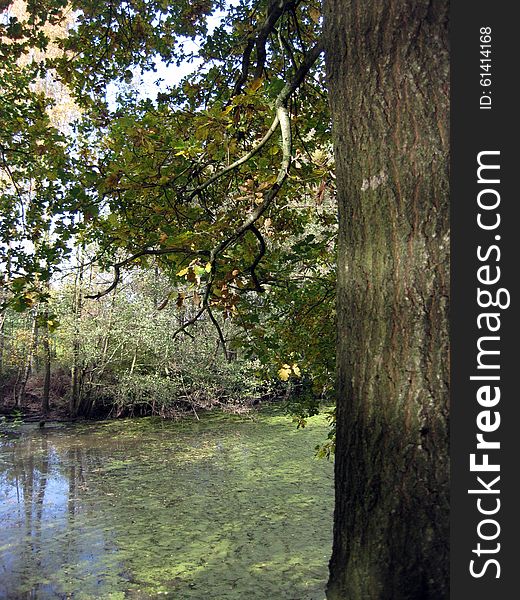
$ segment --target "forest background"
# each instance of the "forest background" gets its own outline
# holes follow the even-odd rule
[[[244,45],[266,10],[241,3],[231,6],[207,3],[176,5],[180,14],[170,15],[166,4],[82,6],[83,13],[59,2],[37,10],[20,0],[4,9],[1,117],[3,122],[1,219],[2,313],[0,324],[0,376],[5,407],[46,414],[52,409],[73,416],[162,414],[168,416],[218,405],[235,410],[266,397],[299,398],[294,414],[313,414],[320,400],[331,398],[334,367],[335,242],[337,230],[330,124],[321,62],[310,63],[311,75],[288,97],[295,160],[282,192],[272,194],[285,151],[272,123],[271,110],[307,51],[319,38],[320,4],[296,3],[273,45],[268,45],[269,63],[247,82],[240,70]],[[257,210],[261,215],[237,235],[242,215]],[[285,37],[297,39],[291,50]],[[167,86],[160,73],[176,83]]]

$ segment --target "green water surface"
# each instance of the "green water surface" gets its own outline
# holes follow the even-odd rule
[[[287,417],[270,409],[247,417],[214,413],[178,422],[145,419],[83,424],[27,430],[17,436],[0,438],[0,598],[140,599],[153,598],[235,600],[323,600],[331,542],[333,499],[333,469],[329,461],[314,459],[314,446],[326,439],[327,427],[324,416],[311,417],[306,428],[298,431]]]

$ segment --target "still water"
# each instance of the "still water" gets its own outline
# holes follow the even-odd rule
[[[104,599],[109,600],[167,598],[179,600],[323,600],[331,545],[333,498],[333,469],[331,463],[314,458],[314,447],[325,440],[328,431],[324,416],[310,418],[306,428],[298,431],[288,418],[270,409],[250,416],[212,414],[179,422],[144,419],[25,429],[0,438],[0,599]]]

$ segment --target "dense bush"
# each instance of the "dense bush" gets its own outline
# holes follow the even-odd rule
[[[183,365],[171,370],[169,375],[154,373],[140,373],[126,374],[115,384],[106,390],[111,392],[114,415],[158,414],[165,416],[174,416],[182,411],[190,410],[209,409],[216,406],[231,410],[239,410],[249,405],[259,397],[266,388],[256,375],[257,365],[254,361],[238,360],[228,363],[218,355],[209,367],[205,367],[201,364],[188,361]]]

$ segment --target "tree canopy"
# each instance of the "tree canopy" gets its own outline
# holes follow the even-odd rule
[[[2,135],[0,253],[5,282],[4,303],[19,311],[46,301],[49,281],[76,261],[73,249],[81,247],[91,261],[111,275],[89,295],[98,298],[110,293],[129,269],[156,266],[171,280],[171,290],[160,303],[192,304],[192,316],[171,334],[175,338],[201,317],[215,326],[225,355],[230,351],[221,326],[229,317],[239,324],[250,349],[262,356],[282,378],[295,374],[283,366],[296,361],[306,370],[312,371],[318,387],[329,384],[333,366],[333,335],[334,261],[336,222],[329,119],[321,57],[319,1],[166,2],[161,0],[68,2],[51,0],[44,2],[4,2],[1,27]],[[150,85],[150,73],[160,73],[166,81]]]

